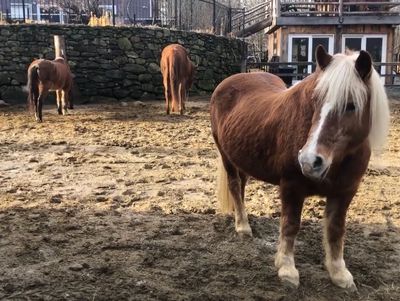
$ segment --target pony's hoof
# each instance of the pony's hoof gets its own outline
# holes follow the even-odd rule
[[[280,279],[283,283],[296,288],[299,286],[299,274],[298,270],[294,267],[285,265],[281,267],[278,272],[278,275]]]
[[[354,282],[352,274],[346,269],[344,269],[332,275],[331,274],[331,279],[334,284],[342,288],[351,291],[349,292],[354,292],[358,290]]]
[[[249,224],[245,224],[247,225],[240,225],[236,226],[236,231],[238,235],[241,239],[250,238],[252,238],[253,237],[252,230]]]

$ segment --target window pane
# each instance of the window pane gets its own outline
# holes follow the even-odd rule
[[[308,62],[308,47],[309,39],[307,38],[293,38],[292,41],[292,62]],[[298,65],[296,74],[297,73],[303,74],[307,74],[307,66],[309,65]]]
[[[327,37],[317,37],[312,39],[312,62],[316,62],[315,54],[316,48],[318,45],[322,45],[325,49],[327,51],[329,51],[329,38]],[[316,67],[314,64],[311,71],[314,72]]]
[[[381,38],[366,38],[366,49],[370,54],[372,58],[373,62],[382,62],[382,49],[383,39]],[[375,68],[378,73],[381,73],[381,67],[374,65]]]
[[[366,41],[366,51],[368,51],[372,57],[373,61],[376,62],[382,62],[382,45],[383,39],[381,38],[367,38]]]
[[[353,51],[360,51],[361,49],[361,38],[345,38],[345,49],[347,49]]]

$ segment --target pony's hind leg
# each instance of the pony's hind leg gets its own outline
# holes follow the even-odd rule
[[[278,269],[278,275],[281,280],[297,286],[299,285],[299,273],[295,266],[294,255],[294,244],[296,236],[300,228],[302,207],[304,202],[304,197],[298,194],[295,189],[290,188],[287,184],[281,183],[280,189],[282,203],[281,207],[280,230],[279,243],[275,260],[275,265]]]
[[[57,111],[60,116],[62,113],[62,94],[61,90],[56,90],[57,104]]]
[[[234,210],[235,220],[235,227],[236,231],[240,237],[248,236],[252,236],[252,231],[248,221],[247,213],[246,213],[244,205],[244,190],[247,178],[244,174],[242,174],[227,160],[220,158],[218,184],[218,197],[222,211],[227,212]]]
[[[344,243],[343,241],[345,230],[345,221],[347,210],[353,196],[352,195],[344,198],[327,198],[327,203],[325,211],[324,236],[324,244],[326,256],[325,265],[329,273],[331,279],[333,283],[340,287],[352,290],[356,290],[352,275],[346,267],[343,257],[343,247]]]
[[[48,94],[48,89],[45,87],[41,87],[39,90],[39,96],[37,100],[36,112],[35,115],[36,117],[36,121],[41,122],[43,121],[42,116],[42,108],[44,101],[46,98]]]

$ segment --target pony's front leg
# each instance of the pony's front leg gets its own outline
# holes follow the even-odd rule
[[[294,244],[296,236],[300,228],[302,207],[304,202],[304,197],[289,189],[283,185],[281,185],[281,198],[282,204],[281,209],[280,228],[280,232],[278,248],[275,260],[275,265],[278,269],[278,275],[281,280],[290,283],[297,287],[299,284],[299,273],[295,266],[294,255]]]
[[[185,84],[181,83],[179,85],[179,111],[182,116],[184,112],[184,105],[185,101],[186,93],[184,90],[184,85]]]
[[[62,91],[60,90],[56,90],[57,106],[57,111],[60,116],[62,113]]]
[[[347,210],[352,199],[353,195],[340,198],[327,198],[327,203],[325,211],[324,238],[324,244],[326,256],[325,265],[329,273],[331,279],[333,283],[340,287],[352,290],[356,290],[352,275],[346,267],[343,257],[343,250],[344,242],[343,242],[345,230],[345,221]]]
[[[170,105],[171,93],[169,87],[169,83],[166,76],[163,75],[163,79],[164,93],[166,102],[165,104],[166,114],[169,115],[170,113]]]
[[[62,101],[62,113],[63,115],[67,115],[68,111],[67,107],[68,103],[68,98],[69,96],[68,91],[62,90],[61,93],[62,99],[61,97]]]

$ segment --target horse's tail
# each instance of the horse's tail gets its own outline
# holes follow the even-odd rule
[[[223,213],[229,213],[233,212],[234,209],[233,204],[234,201],[229,189],[228,182],[228,178],[226,170],[223,164],[222,158],[220,154],[219,155],[218,161],[217,182],[217,198],[219,202],[221,211]]]
[[[39,66],[36,65],[32,66],[28,69],[27,84],[26,88],[28,93],[28,107],[29,109],[33,109],[35,101],[35,97],[38,97],[39,91],[38,85],[39,83],[38,67]]]
[[[179,96],[180,96],[179,89],[179,75],[176,69],[177,68],[178,68],[177,64],[174,64],[171,59],[170,61],[169,68],[169,79],[171,92],[172,100],[172,109],[173,113],[178,111],[180,101]]]

